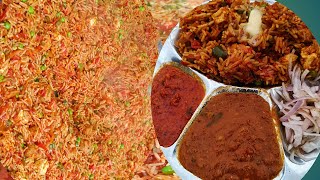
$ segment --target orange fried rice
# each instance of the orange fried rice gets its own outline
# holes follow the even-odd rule
[[[60,1],[9,0],[0,3],[0,148],[0,160],[14,179],[124,179],[133,178],[138,167],[142,166],[153,146],[154,136],[151,120],[149,97],[147,90],[151,82],[152,74],[157,54],[156,44],[158,37],[152,18],[143,1],[110,0]]]

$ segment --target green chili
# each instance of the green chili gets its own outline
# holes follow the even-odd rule
[[[220,57],[224,59],[228,56],[227,52],[223,50],[224,49],[220,46],[217,46],[212,49],[212,53],[216,58],[220,58]]]

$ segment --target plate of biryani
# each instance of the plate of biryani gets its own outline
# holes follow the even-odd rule
[[[302,179],[312,166],[319,154],[320,144],[320,50],[319,45],[306,25],[290,9],[275,1],[223,0],[212,0],[199,5],[182,18],[170,34],[160,52],[155,68],[151,93],[151,107],[153,124],[161,149],[176,175],[183,179]]]

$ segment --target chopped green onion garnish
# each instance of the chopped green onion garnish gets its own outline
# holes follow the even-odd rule
[[[313,70],[312,69],[309,73],[309,74],[311,77],[312,78],[316,78],[318,74],[317,71]],[[0,80],[0,82],[1,82],[1,81]]]
[[[167,175],[171,175],[175,172],[174,171],[170,165],[168,166],[166,166],[161,169],[162,173]]]
[[[40,119],[44,117],[44,115],[41,111],[40,113],[39,111],[38,116]]]
[[[21,0],[21,2],[25,2],[24,3],[28,1],[26,0]]]
[[[35,32],[34,31],[30,31],[30,35],[32,39],[35,35]]]
[[[55,15],[60,18],[62,14],[63,13],[59,12]]]
[[[67,34],[67,37],[71,37],[72,35],[71,31],[70,33],[69,31]]]
[[[34,8],[31,6],[29,6],[28,11],[29,14],[34,14],[35,12]]]
[[[112,144],[112,140],[110,140],[112,139],[108,140],[107,144],[108,142],[108,145],[110,145]]]
[[[98,148],[98,145],[97,144],[93,144],[93,148],[96,149]]]
[[[84,67],[84,64],[83,63],[79,63],[78,66],[78,68],[82,71]]]
[[[10,119],[6,121],[6,126],[9,127],[13,124],[13,123]]]
[[[65,0],[63,3],[64,8],[68,7],[67,6],[67,4]]]
[[[63,17],[59,20],[63,23],[66,21],[65,17]]]
[[[73,110],[69,108],[68,110],[67,110],[69,115],[72,116],[73,114]]]
[[[220,57],[224,59],[228,56],[227,52],[220,46],[217,46],[212,49],[212,53],[216,58],[220,58]]]
[[[94,179],[94,175],[92,174],[89,175],[89,180],[93,180]]]
[[[54,91],[54,93],[55,97],[59,97],[59,92],[58,91]]]
[[[6,76],[0,75],[0,83],[4,81],[5,77]]]
[[[256,87],[257,86],[261,86],[262,85],[262,81],[258,80],[256,81],[255,82]]]
[[[23,50],[24,46],[22,43],[19,43],[18,48],[21,50]]]
[[[24,144],[23,142],[21,145],[21,149],[22,147],[24,149],[26,146],[25,142]]]
[[[63,169],[64,167],[62,163],[60,162],[58,163],[57,164],[57,168],[59,169]]]
[[[49,145],[50,150],[51,149],[54,149],[55,148],[55,144],[53,143]]]
[[[4,25],[5,29],[9,30],[11,27],[11,26],[10,22],[6,21],[5,23],[4,21]]]
[[[47,69],[45,65],[41,65],[40,67],[41,71],[45,71]]]
[[[123,149],[124,148],[124,144],[120,144],[120,149]]]
[[[119,38],[118,36],[119,40],[121,40],[123,39],[123,36],[120,32],[119,34]]]
[[[145,9],[145,7],[144,6],[140,6],[139,9],[140,11],[144,11]]]
[[[130,106],[130,102],[128,101],[126,101],[125,104],[126,107],[129,107]]]
[[[75,142],[76,147],[79,147],[80,146],[81,138],[79,137],[78,136]]]

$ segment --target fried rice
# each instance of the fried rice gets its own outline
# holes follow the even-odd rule
[[[150,85],[157,54],[156,44],[158,37],[151,15],[146,9],[143,1],[109,0],[54,1],[32,1],[9,0],[0,3],[0,145],[0,160],[14,179],[126,179],[134,177],[137,168],[143,165],[145,160],[152,149],[155,138],[151,121],[149,97],[147,90]]]
[[[265,2],[260,2],[250,3],[249,0],[213,0],[192,10],[192,11],[180,20],[180,31],[179,36],[175,44],[182,57],[182,63],[201,72],[210,78],[227,84],[238,85],[252,85],[257,86],[274,85],[278,85],[289,80],[288,73],[288,66],[290,61],[294,64],[299,64],[305,69],[317,72],[320,70],[320,54],[319,45],[306,25],[290,10],[277,2],[271,5]],[[251,12],[254,8],[258,9],[263,13],[262,18],[261,32],[251,37],[245,29],[247,23]],[[215,55],[214,51],[218,51],[225,56]]]

